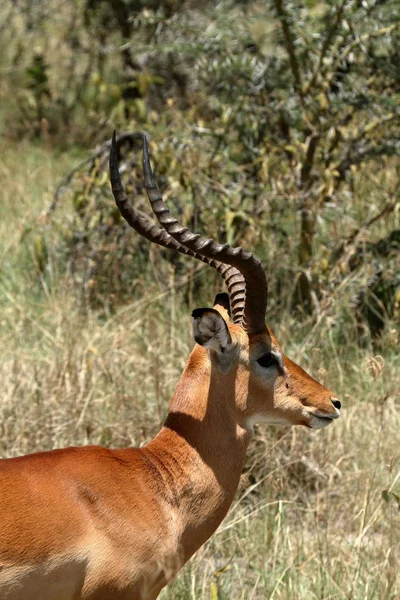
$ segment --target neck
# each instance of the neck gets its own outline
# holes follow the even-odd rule
[[[228,511],[238,486],[250,437],[249,432],[238,425],[234,404],[234,374],[222,373],[212,365],[205,350],[197,347],[191,356],[173,397],[165,424],[158,436],[144,448],[156,464],[166,485],[171,509],[175,509],[180,525],[180,545],[185,561],[211,536]]]

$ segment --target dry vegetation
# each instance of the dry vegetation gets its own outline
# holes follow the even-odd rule
[[[288,355],[332,389],[343,402],[342,419],[320,432],[272,427],[259,429],[252,443],[239,492],[224,524],[162,595],[163,600],[395,600],[400,597],[399,561],[400,519],[400,324],[399,86],[398,57],[400,23],[396,0],[328,3],[272,0],[268,3],[231,1],[205,2],[201,14],[190,0],[106,1],[6,0],[0,11],[0,129],[8,136],[0,142],[0,342],[1,346],[0,455],[4,457],[76,444],[139,445],[151,438],[162,424],[170,398],[191,347],[190,310],[210,303],[221,284],[214,274],[139,241],[116,216],[107,177],[98,160],[78,171],[51,213],[47,212],[58,183],[90,154],[94,141],[105,142],[112,129],[149,132],[153,160],[166,199],[183,222],[226,241],[254,248],[270,272],[271,297],[268,320]],[[139,178],[141,169],[135,152],[122,152],[123,177],[140,210],[147,210]],[[133,17],[119,19],[121,9]]]
[[[352,331],[340,346],[330,334],[329,321],[334,315],[331,308],[312,329],[286,314],[273,323],[288,353],[337,391],[344,404],[343,418],[328,429],[315,433],[299,429],[261,428],[252,443],[242,485],[230,513],[218,532],[164,593],[163,598],[262,599],[395,599],[400,592],[397,576],[399,528],[399,432],[398,391],[400,384],[397,329],[391,324],[385,332],[381,348],[382,356],[375,356],[371,346],[361,351],[354,343]],[[54,268],[45,280],[36,268],[32,247],[24,233],[28,225],[34,231],[51,199],[55,182],[77,159],[20,143],[13,149],[1,147],[1,294],[2,400],[0,406],[0,433],[1,455],[7,456],[74,444],[97,443],[115,446],[143,443],[158,430],[167,409],[168,401],[191,346],[188,311],[182,307],[181,288],[167,290],[158,284],[107,318],[77,304],[71,283]],[[210,299],[215,291],[214,283],[209,291]],[[334,300],[340,305],[340,291]]]

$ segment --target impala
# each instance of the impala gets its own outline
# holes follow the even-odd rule
[[[150,241],[204,262],[217,270],[225,281],[229,294],[218,294],[213,308],[198,308],[192,312],[195,344],[171,401],[168,416],[159,434],[143,447],[114,450],[94,446],[66,448],[0,461],[0,600],[152,600],[202,544],[211,536],[227,513],[237,488],[254,424],[263,422],[323,428],[339,417],[340,401],[284,354],[279,343],[265,323],[267,280],[260,261],[242,249],[220,244],[181,227],[172,216],[159,194],[149,161],[147,142],[143,137],[143,163],[145,187],[160,228],[137,213],[127,199],[120,178],[114,132],[110,155],[110,170],[113,195],[121,213],[131,227]]]

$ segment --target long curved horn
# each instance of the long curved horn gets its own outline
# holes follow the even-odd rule
[[[243,304],[244,300],[244,327],[248,333],[256,333],[264,330],[268,288],[266,275],[260,261],[250,253],[245,251],[240,247],[232,247],[227,244],[223,245],[194,233],[186,227],[181,226],[171,214],[164,202],[158,190],[157,184],[151,168],[148,151],[147,136],[143,135],[143,165],[145,186],[153,211],[161,225],[174,239],[194,252],[206,257],[234,267],[244,276],[245,286],[237,295],[236,300]]]
[[[239,323],[242,321],[244,312],[244,301],[241,300],[241,292],[245,285],[244,277],[235,267],[202,255],[181,244],[164,229],[158,227],[134,210],[127,197],[122,184],[118,166],[118,157],[115,131],[114,131],[111,143],[110,155],[109,162],[111,186],[115,201],[122,215],[129,225],[138,233],[150,241],[167,248],[178,251],[185,255],[198,259],[216,269],[221,275],[225,281],[229,292],[232,315],[235,323]]]

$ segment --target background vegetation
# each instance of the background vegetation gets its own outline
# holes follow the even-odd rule
[[[334,390],[344,403],[343,417],[329,429],[315,434],[298,429],[260,428],[251,447],[239,494],[223,526],[162,596],[166,598],[306,600],[315,599],[394,599],[399,596],[398,556],[400,493],[399,457],[400,227],[399,172],[400,25],[397,0],[344,0],[325,2],[252,1],[126,0],[104,1],[4,0],[0,13],[0,149],[1,327],[3,395],[0,404],[0,446],[3,457],[73,444],[140,445],[156,433],[166,413],[168,402],[192,344],[188,314],[194,306],[209,304],[222,284],[211,271],[139,240],[123,223],[113,205],[107,173],[108,141],[115,126],[119,134],[121,169],[137,209],[148,212],[142,186],[139,143],[133,133],[147,132],[160,188],[181,222],[220,240],[254,249],[268,270],[270,285],[269,322],[290,356]]]

